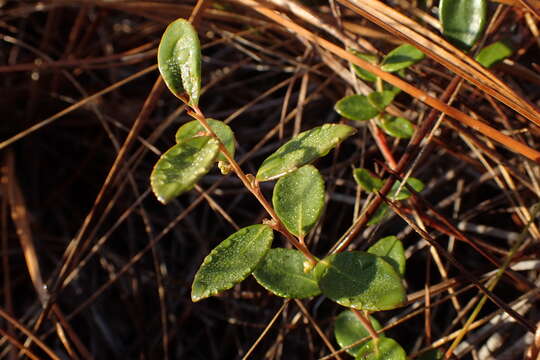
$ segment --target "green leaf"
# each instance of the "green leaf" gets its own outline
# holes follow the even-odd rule
[[[411,192],[407,189],[404,185],[398,193],[397,193],[401,183],[400,181],[396,181],[392,187],[389,198],[393,200],[404,200],[412,196]],[[416,192],[422,192],[425,187],[424,183],[418,179],[410,176],[407,180],[407,184],[411,186]]]
[[[401,241],[395,236],[389,236],[380,239],[373,245],[367,250],[367,252],[381,257],[387,262],[392,265],[398,274],[403,277],[405,273],[406,260],[403,245]]]
[[[358,77],[365,81],[371,82],[375,82],[377,80],[377,76],[355,64],[352,64],[353,68],[355,72]],[[363,53],[353,49],[349,49],[350,52],[361,59],[366,61],[371,64],[376,65],[378,64],[378,58],[376,55]]]
[[[334,334],[337,342],[342,349],[366,337],[369,337],[369,333],[364,326],[356,316],[352,310],[346,310],[339,314],[336,319],[335,324]],[[346,350],[350,355],[355,356],[363,346],[367,344],[367,342],[364,343]],[[377,331],[382,328],[381,324],[374,317],[370,316],[369,317],[373,328]]]
[[[158,50],[158,66],[161,74],[167,86],[174,95],[178,97],[185,91],[189,96],[191,105],[197,105],[199,100],[201,85],[201,51],[199,39],[196,31],[190,23],[183,19],[177,19],[168,26],[163,35]]]
[[[441,350],[437,349],[433,349],[424,353],[420,356],[415,359],[420,360],[439,360],[443,359],[444,354],[443,353]]]
[[[388,72],[393,72],[401,70],[406,68],[422,60],[425,56],[422,52],[415,47],[409,44],[404,44],[399,46],[388,53],[383,59],[381,66],[381,70]]]
[[[207,121],[210,127],[225,146],[232,157],[234,157],[235,151],[235,140],[233,132],[229,126],[221,121],[208,118]],[[178,130],[175,137],[178,144],[195,137],[206,135],[206,131],[199,121],[195,120],[184,124]],[[224,155],[220,153],[217,159],[219,161],[227,161]]]
[[[407,358],[406,354],[402,347],[394,340],[390,338],[385,337],[381,337],[376,340],[369,341],[366,345],[361,348],[356,357],[356,360],[406,360]]]
[[[400,277],[391,265],[378,256],[364,252],[354,251],[334,254],[325,258],[318,263],[314,270],[319,280],[319,287],[324,295],[341,305],[361,310],[375,311],[393,309],[403,304],[406,299],[405,292]]]
[[[199,179],[207,173],[211,168],[218,153],[219,147],[217,141],[208,136],[201,136],[176,145],[163,154],[155,165],[150,178],[152,190],[160,202],[165,204],[182,193],[191,189]]]
[[[402,117],[384,116],[380,125],[381,128],[389,135],[398,138],[406,139],[411,137],[414,132],[414,127],[412,123],[408,120]]]
[[[317,222],[323,211],[325,194],[324,187],[324,181],[318,170],[311,165],[306,165],[279,179],[274,189],[272,201],[276,213],[287,229],[293,234],[302,238],[310,231]]]
[[[258,224],[243,228],[234,233],[215,247],[205,259],[196,274],[193,283],[191,297],[193,302],[212,296],[220,292],[231,288],[236,284],[242,281],[251,274],[268,252],[271,246],[273,238],[273,232],[269,225]]]
[[[279,296],[287,298],[306,298],[315,296],[321,293],[313,272],[305,273],[305,267],[306,257],[298,250],[279,248],[275,249],[271,249],[261,263],[256,269],[253,274],[258,283],[271,292]]]
[[[386,91],[377,92],[373,92],[368,95],[368,99],[371,105],[377,109],[381,112],[392,102],[396,94],[392,91],[388,91],[384,90]]]
[[[499,41],[483,48],[478,54],[475,58],[480,64],[487,68],[488,68],[510,56],[513,54],[513,49],[509,45],[502,41]]]
[[[345,139],[355,133],[355,129],[349,126],[340,124],[326,124],[301,133],[283,145],[263,162],[255,178],[260,181],[266,181],[275,179],[293,171],[302,166],[308,164],[317,159],[326,155],[332,149]]]
[[[486,26],[487,10],[487,0],[440,0],[439,7],[439,17],[442,29],[442,34],[452,43],[456,46],[464,50],[469,50],[481,36]]]
[[[389,213],[389,208],[387,204],[386,203],[382,203],[371,217],[367,224],[369,226],[374,225],[379,223],[385,219]]]
[[[370,172],[366,169],[362,168],[356,168],[353,172],[353,176],[358,185],[364,190],[368,192],[374,192],[380,190],[383,186],[383,181],[379,178],[375,176]]]
[[[380,110],[373,106],[366,95],[352,95],[343,98],[336,103],[334,108],[337,113],[342,116],[350,120],[363,121],[369,120],[377,116],[380,112]]]

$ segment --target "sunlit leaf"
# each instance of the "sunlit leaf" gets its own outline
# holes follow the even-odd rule
[[[352,64],[354,70],[358,77],[366,81],[370,82],[374,82],[377,80],[377,76],[355,64]],[[378,58],[376,55],[363,53],[353,49],[348,50],[356,56],[366,61],[371,64],[376,65],[378,64]]]
[[[439,5],[439,17],[441,24],[443,34],[451,43],[464,50],[469,50],[481,36],[486,26],[487,10],[487,0],[440,0]]]
[[[422,52],[415,47],[409,44],[404,44],[399,46],[391,51],[383,58],[381,66],[381,70],[388,72],[393,72],[401,70],[406,68],[422,60],[425,56]]]
[[[368,192],[374,192],[380,190],[383,186],[383,181],[379,178],[375,176],[370,172],[366,169],[362,168],[356,168],[353,172],[353,176],[358,185],[364,190]]]
[[[303,132],[298,135],[283,145],[263,162],[256,176],[257,181],[265,181],[275,179],[293,171],[302,166],[308,164],[317,159],[326,155],[332,149],[345,139],[355,133],[355,129],[349,126],[340,124],[326,124]]]
[[[226,124],[224,122],[212,119],[206,119],[210,127],[224,145],[233,158],[235,153],[235,140],[234,135],[230,127]],[[193,120],[181,126],[178,130],[175,137],[177,143],[181,143],[192,138],[200,136],[207,135],[206,131],[199,121]],[[220,153],[217,159],[219,161],[227,161],[224,155]]]
[[[367,252],[375,255],[380,256],[387,262],[392,265],[398,274],[403,277],[405,273],[406,260],[403,245],[401,241],[395,236],[389,236],[380,239],[373,245],[367,250]]]
[[[371,340],[364,346],[360,349],[356,357],[356,360],[406,360],[407,358],[406,354],[401,345],[394,340],[390,338],[385,337],[381,337],[376,340]]]
[[[350,120],[363,121],[369,120],[373,118],[379,114],[380,110],[373,105],[369,100],[367,96],[358,94],[345,97],[338,101],[335,105],[335,111],[340,115]]]
[[[339,314],[336,319],[335,324],[334,334],[337,342],[342,349],[364,338],[369,336],[369,333],[354,313],[352,310],[346,310]],[[361,347],[367,344],[368,340],[364,343],[346,350],[350,354],[354,356],[358,353]],[[372,327],[377,331],[382,328],[381,324],[373,317],[369,316]]]
[[[242,281],[253,272],[270,249],[273,238],[273,231],[268,225],[258,224],[243,228],[233,234],[216,246],[204,260],[195,276],[192,288],[191,299],[195,302],[214,295],[220,292],[231,288],[236,284]]]
[[[510,56],[513,54],[513,49],[509,45],[502,41],[499,41],[483,48],[482,49],[475,58],[477,61],[485,67],[488,68]]]
[[[259,284],[276,295],[287,298],[306,298],[318,295],[320,292],[316,279],[313,272],[305,272],[305,267],[306,257],[298,250],[279,248],[271,249],[253,273],[255,278]]]
[[[333,254],[320,261],[315,268],[315,272],[319,280],[319,287],[324,295],[342,305],[360,310],[374,311],[391,309],[402,305],[406,299],[405,290],[401,282],[401,278],[391,265],[378,256],[364,252],[355,251]]]
[[[297,236],[302,237],[310,231],[317,222],[323,210],[325,194],[324,189],[324,181],[318,170],[311,165],[306,165],[279,179],[275,186],[272,199],[275,211],[287,229],[293,234]]]
[[[200,178],[206,174],[211,168],[217,156],[219,148],[217,141],[208,136],[201,136],[176,145],[163,154],[155,165],[150,178],[152,190],[160,202],[166,203],[186,191],[190,190]]]
[[[185,91],[189,96],[191,105],[197,105],[199,100],[201,85],[201,51],[199,39],[196,31],[190,23],[183,19],[177,19],[168,26],[163,35],[158,50],[158,66],[161,74],[169,90],[178,97]]]
[[[381,122],[380,126],[388,135],[393,136],[397,138],[401,138],[405,139],[409,138],[413,135],[414,131],[414,127],[412,123],[408,120],[402,117],[384,116]]]

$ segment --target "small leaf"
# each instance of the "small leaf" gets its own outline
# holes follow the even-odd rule
[[[303,132],[298,135],[283,145],[263,162],[255,178],[260,181],[266,181],[275,179],[293,171],[302,166],[310,163],[318,158],[325,156],[332,149],[345,139],[355,133],[355,129],[349,126],[340,124],[326,124]]]
[[[401,183],[400,181],[396,181],[392,187],[390,193],[389,198],[393,200],[404,200],[412,196],[411,192],[404,185],[398,193],[397,193]],[[425,186],[422,181],[418,179],[410,176],[407,180],[407,184],[411,186],[416,192],[422,192]]]
[[[411,137],[414,132],[414,127],[412,123],[408,120],[402,117],[384,116],[380,126],[388,135],[398,138],[406,139]]]
[[[424,353],[420,356],[415,359],[420,360],[439,360],[443,359],[444,354],[443,353],[441,350],[437,349],[433,349]]]
[[[279,179],[274,189],[272,201],[276,212],[280,219],[288,230],[293,234],[302,238],[310,231],[317,222],[322,213],[324,206],[325,191],[324,190],[324,181],[318,170],[311,165],[306,165]]]
[[[337,113],[342,116],[350,120],[363,121],[369,120],[377,116],[380,112],[380,110],[373,106],[366,95],[352,95],[343,98],[336,103],[334,108]]]
[[[392,102],[396,94],[392,91],[385,91],[387,90],[380,92],[373,92],[368,95],[368,99],[371,105],[376,108],[381,112]]]
[[[513,49],[509,45],[502,41],[499,41],[483,48],[478,54],[475,58],[480,64],[487,68],[488,68],[510,56],[513,54]]]
[[[401,305],[406,299],[405,290],[401,282],[401,278],[396,272],[393,267],[380,257],[364,252],[354,251],[334,254],[325,258],[318,263],[314,270],[319,280],[319,287],[324,295],[341,305],[361,310],[375,311],[392,309]]]
[[[439,17],[442,29],[442,34],[452,43],[463,50],[469,50],[481,36],[486,26],[487,10],[487,0],[440,0],[439,7]]]
[[[364,190],[368,192],[374,192],[380,190],[383,186],[383,181],[379,178],[373,175],[367,170],[363,168],[358,168],[353,170],[353,176],[358,185]]]
[[[225,146],[232,157],[234,157],[235,151],[235,140],[233,132],[229,126],[222,121],[211,119],[206,119],[210,127]],[[195,137],[206,135],[206,131],[199,121],[195,120],[184,124],[178,130],[175,137],[178,144]],[[228,162],[224,155],[220,153],[218,156],[217,161],[221,161]]]
[[[370,82],[374,82],[377,80],[377,76],[355,64],[352,64],[354,70],[357,76],[363,80]],[[363,53],[353,49],[349,49],[350,52],[361,59],[366,61],[371,64],[376,65],[378,64],[378,58],[376,55]]]
[[[306,298],[315,296],[321,293],[313,272],[304,273],[304,265],[306,258],[300,251],[291,249],[277,248],[271,249],[261,263],[256,269],[253,274],[258,283],[271,292],[279,296],[287,298]]]
[[[183,19],[177,19],[168,26],[163,35],[158,50],[158,66],[161,74],[167,86],[174,95],[178,97],[185,91],[190,96],[190,104],[197,105],[199,98],[201,86],[201,51],[199,39],[196,31],[190,23]]]
[[[191,189],[199,179],[207,173],[211,168],[218,153],[219,147],[217,141],[208,136],[201,136],[176,145],[163,154],[155,165],[150,178],[152,190],[160,202],[165,204],[182,193]]]
[[[242,281],[253,272],[267,253],[271,246],[273,238],[273,231],[268,225],[258,224],[243,228],[233,234],[223,241],[211,251],[209,255],[205,258],[194,279],[191,296],[193,302],[212,296],[220,292],[231,288],[236,284]]]
[[[342,349],[366,337],[369,337],[369,333],[364,326],[358,319],[352,310],[346,310],[339,314],[336,319],[335,324],[334,334],[337,342]],[[367,342],[364,343],[346,350],[350,355],[355,356],[363,346],[367,344]],[[369,317],[373,328],[377,331],[382,328],[381,324],[374,317],[370,316]]]
[[[356,357],[356,360],[406,360],[407,358],[406,354],[402,347],[394,340],[390,338],[385,337],[381,337],[376,340],[371,340],[364,346],[360,349]]]
[[[389,236],[380,239],[373,245],[367,250],[367,252],[381,257],[387,262],[392,265],[398,274],[403,277],[405,272],[405,268],[406,260],[403,245],[401,241],[395,236]]]
[[[367,224],[369,226],[374,225],[379,223],[385,219],[389,213],[389,208],[387,204],[386,203],[382,203],[371,217]]]
[[[388,72],[393,72],[401,70],[406,68],[422,60],[425,56],[422,52],[415,47],[409,44],[404,44],[399,46],[388,53],[383,59],[381,66],[381,70]]]

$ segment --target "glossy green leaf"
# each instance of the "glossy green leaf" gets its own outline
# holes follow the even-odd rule
[[[199,39],[196,31],[190,23],[183,19],[178,19],[170,24],[165,31],[160,42],[158,50],[158,66],[161,74],[169,90],[178,97],[185,91],[189,96],[191,105],[197,105],[199,100],[201,85],[201,51]]]
[[[234,157],[235,151],[235,140],[233,132],[230,127],[226,124],[224,122],[212,119],[206,119],[210,127],[225,146],[229,153]],[[193,120],[181,126],[176,133],[176,142],[181,143],[192,138],[205,135],[206,131],[199,121]],[[218,156],[218,161],[227,161],[224,155],[220,153]]]
[[[337,342],[342,349],[366,337],[370,337],[369,333],[354,313],[352,310],[346,310],[339,314],[336,319],[335,324],[334,334]],[[348,354],[355,356],[359,351],[361,347],[367,344],[367,342],[364,343],[346,350]],[[369,316],[372,327],[377,331],[382,328],[381,324],[373,317]]]
[[[403,186],[398,194],[398,191],[401,184],[401,181],[396,181],[392,187],[389,197],[393,200],[404,200],[412,196],[411,192],[409,191],[407,187]],[[413,188],[417,192],[422,192],[425,187],[424,183],[418,179],[410,176],[407,180],[407,184]]]
[[[275,179],[291,172],[304,165],[308,164],[317,159],[326,155],[332,149],[345,139],[355,133],[355,129],[349,126],[340,124],[326,124],[303,132],[298,135],[283,145],[263,162],[256,176],[257,181],[265,181]]]
[[[395,236],[389,236],[380,239],[373,245],[367,250],[367,252],[375,255],[380,256],[387,262],[392,265],[398,274],[403,277],[405,273],[406,260],[403,245],[401,241]]]
[[[155,165],[150,178],[152,190],[160,202],[165,204],[182,193],[191,189],[199,179],[207,173],[211,168],[218,154],[219,148],[217,141],[208,136],[201,136],[176,145],[163,154]]]
[[[379,178],[375,176],[369,171],[363,168],[356,168],[353,172],[353,176],[358,185],[364,190],[368,192],[374,192],[380,190],[383,186],[383,181]]]
[[[401,282],[401,278],[394,268],[380,257],[364,252],[354,251],[334,254],[325,258],[318,263],[314,270],[319,280],[319,287],[324,295],[342,305],[360,310],[376,311],[396,308],[406,301],[405,290]]]
[[[306,165],[279,179],[275,186],[272,199],[274,208],[278,216],[288,230],[293,234],[302,238],[310,231],[317,222],[323,211],[325,194],[324,187],[324,181],[318,170],[311,165]]]
[[[488,68],[510,56],[513,54],[513,49],[509,45],[502,41],[499,41],[483,48],[482,49],[475,58],[477,61],[485,67]]]
[[[379,223],[385,219],[390,213],[390,209],[386,203],[382,203],[371,217],[370,219],[367,223],[368,226],[375,225]]]
[[[287,298],[306,298],[315,296],[321,293],[318,285],[317,280],[312,271],[305,273],[305,267],[306,257],[298,250],[279,248],[271,249],[253,273],[254,276],[258,283],[271,292],[279,296]]]
[[[381,122],[380,126],[388,135],[393,136],[397,138],[408,139],[413,135],[414,131],[414,126],[409,120],[402,117],[384,116]]]
[[[392,91],[388,91],[384,90],[386,91],[377,92],[373,92],[368,95],[368,99],[371,105],[377,109],[381,112],[389,105],[390,105],[393,100],[396,94]]]
[[[215,247],[205,259],[196,274],[193,283],[191,297],[194,302],[214,295],[220,292],[231,288],[236,284],[242,281],[253,272],[268,252],[271,246],[273,238],[273,232],[269,225],[258,224],[243,228],[234,233]]]
[[[337,113],[342,116],[346,118],[351,120],[362,121],[370,120],[376,116],[380,113],[379,109],[372,105],[367,96],[363,95],[352,95],[343,98],[336,103],[334,108]]]
[[[409,44],[404,44],[399,46],[388,53],[383,59],[381,66],[381,70],[388,72],[393,72],[401,70],[406,68],[422,60],[425,56],[422,52],[415,47]]]
[[[370,72],[364,69],[357,65],[353,64],[353,68],[355,72],[358,77],[365,81],[371,82],[375,82],[377,80],[377,76]],[[376,65],[378,64],[378,58],[376,55],[363,53],[353,49],[348,50],[356,56],[366,61],[371,64]]]
[[[439,17],[441,24],[443,34],[451,43],[464,50],[469,50],[481,36],[486,26],[487,10],[487,0],[440,0],[439,7]]]
[[[379,339],[370,341],[364,346],[360,349],[356,357],[356,360],[407,360],[406,354],[402,347],[394,340],[390,338],[384,337],[380,337]]]

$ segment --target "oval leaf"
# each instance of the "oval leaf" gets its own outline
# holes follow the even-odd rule
[[[380,190],[383,186],[383,181],[379,178],[375,176],[370,172],[366,169],[362,168],[358,168],[353,170],[353,176],[358,185],[364,190],[368,192],[374,192]]]
[[[234,158],[235,150],[235,140],[233,132],[229,126],[223,122],[209,118],[207,121],[210,127],[225,146],[230,155]],[[181,143],[195,137],[206,135],[206,131],[199,121],[193,120],[181,126],[178,130],[175,137],[177,143]],[[220,153],[217,160],[220,161],[227,161],[224,155]]]
[[[319,286],[323,294],[341,305],[361,310],[377,311],[390,309],[400,306],[406,300],[404,287],[401,282],[401,278],[396,272],[393,267],[380,257],[364,252],[354,251],[330,255],[319,262],[315,268],[315,272],[319,280]]]
[[[155,165],[150,178],[152,190],[160,202],[165,204],[182,193],[191,189],[199,179],[203,176],[210,170],[219,151],[219,147],[217,141],[208,136],[201,136],[176,145],[163,154]]]
[[[387,204],[386,203],[382,203],[371,217],[367,224],[369,226],[378,224],[379,223],[385,219],[389,213],[389,208]]]
[[[478,54],[475,58],[480,64],[487,68],[488,68],[510,56],[513,54],[513,49],[509,45],[501,41],[499,41],[483,48]]]
[[[414,131],[414,127],[412,123],[408,120],[402,117],[385,116],[381,122],[380,126],[388,135],[393,136],[397,138],[408,139],[413,135]]]
[[[385,337],[381,337],[377,340],[373,340],[369,341],[366,345],[361,348],[358,353],[356,359],[359,360],[406,360],[407,358],[406,354],[402,347],[394,340],[390,338]]]
[[[381,66],[381,70],[388,72],[393,72],[401,70],[406,68],[422,60],[425,56],[422,52],[415,47],[409,44],[404,44],[399,46],[388,53],[383,59]]]
[[[439,7],[439,17],[442,28],[442,33],[451,43],[464,50],[469,50],[481,36],[486,26],[487,8],[487,0],[440,0]]]
[[[321,293],[316,278],[312,272],[306,273],[304,270],[305,256],[298,250],[280,248],[271,249],[256,269],[253,274],[258,283],[271,292],[279,296],[287,298],[306,298],[315,296]]]
[[[352,95],[343,98],[335,104],[335,111],[340,115],[350,120],[363,121],[369,120],[377,116],[381,112],[377,108],[372,105],[367,96],[363,95]]]
[[[401,241],[395,236],[389,236],[380,239],[366,251],[370,253],[381,257],[387,262],[392,265],[398,274],[403,277],[405,273],[405,268],[406,260],[403,245]]]
[[[394,200],[404,200],[412,196],[411,192],[404,185],[401,189],[398,194],[399,187],[400,188],[401,183],[399,180],[394,183],[390,192],[390,198]],[[422,181],[418,179],[410,176],[407,180],[407,184],[413,188],[417,192],[422,192],[425,186]]]
[[[375,82],[377,80],[377,76],[355,64],[352,64],[353,69],[358,77],[365,81],[371,82]],[[363,53],[353,49],[349,49],[350,52],[356,56],[366,61],[371,64],[376,65],[378,64],[378,58],[376,55]]]
[[[203,262],[195,276],[192,288],[191,299],[195,302],[214,295],[220,292],[231,288],[236,284],[242,281],[253,272],[270,249],[273,238],[273,231],[268,225],[260,224],[244,227],[230,236],[213,249]]]
[[[293,171],[302,166],[310,163],[320,157],[324,156],[333,148],[345,139],[355,133],[355,129],[349,126],[340,124],[326,124],[301,133],[283,145],[263,162],[256,176],[257,181],[265,181],[275,179]]]
[[[174,95],[178,97],[185,91],[189,96],[191,105],[197,105],[199,98],[201,86],[201,51],[199,39],[196,31],[190,23],[183,19],[178,19],[170,24],[165,31],[160,42],[158,50],[158,68],[167,86]]]
[[[346,310],[336,317],[334,333],[337,342],[342,349],[362,339],[370,336],[363,324],[359,321],[354,312],[350,310]],[[367,342],[364,343],[346,350],[348,353],[354,356],[358,353],[361,347],[367,344]],[[369,317],[373,328],[377,331],[382,328],[381,324],[374,317],[370,316]]]
[[[371,105],[376,108],[381,112],[392,102],[396,94],[392,91],[388,91],[384,90],[386,91],[377,92],[373,92],[368,95],[368,99]]]
[[[272,199],[275,211],[287,229],[293,234],[302,238],[310,231],[317,222],[322,213],[324,206],[324,181],[318,170],[311,165],[306,165],[287,175],[279,179],[275,186]]]

